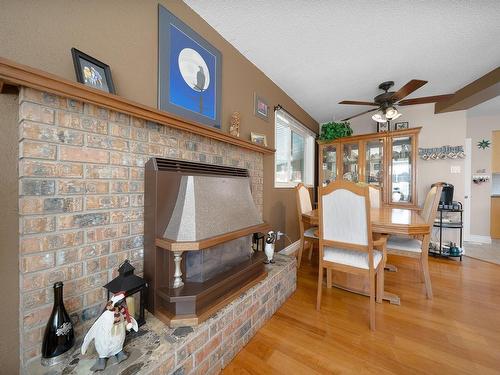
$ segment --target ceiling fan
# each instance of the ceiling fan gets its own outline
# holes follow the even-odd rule
[[[439,95],[402,100],[406,97],[427,83],[427,81],[413,79],[402,87],[396,92],[388,90],[394,85],[394,81],[388,81],[381,83],[378,87],[386,92],[377,95],[372,102],[345,100],[338,103],[341,104],[373,106],[378,107],[354,115],[342,120],[342,121],[346,121],[364,114],[377,111],[372,117],[372,119],[378,122],[386,122],[390,120],[394,120],[402,115],[397,109],[396,106],[414,105],[417,104],[433,103],[450,98],[453,94]]]

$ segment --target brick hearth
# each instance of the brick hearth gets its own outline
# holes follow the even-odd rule
[[[217,374],[224,368],[296,289],[296,258],[277,254],[275,264],[267,266],[268,276],[237,299],[222,309],[214,316],[196,327],[169,328],[149,314],[147,318],[147,324],[141,328],[139,334],[131,333],[125,344],[125,349],[130,355],[129,359],[117,365],[111,361],[103,375],[127,374],[162,375],[172,374],[207,375]],[[88,353],[83,357],[79,352],[79,345],[69,359],[54,368],[49,369],[42,367],[39,361],[32,361],[26,372],[30,375],[50,375],[55,373],[69,375],[87,375],[96,358],[96,353]]]

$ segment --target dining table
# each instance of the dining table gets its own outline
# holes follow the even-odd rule
[[[422,218],[418,210],[387,206],[383,206],[378,208],[370,208],[370,218],[372,229],[374,236],[392,235],[421,236],[429,234],[431,229],[429,224]],[[334,272],[332,275],[332,281],[334,286],[364,295],[369,295],[369,283],[367,278],[357,275],[350,274],[342,272]],[[319,226],[319,210],[315,209],[302,214],[302,221],[309,226]],[[392,304],[400,304],[400,298],[395,294],[385,290],[383,299],[388,301]],[[386,269],[397,272],[397,268],[391,265],[386,265]]]

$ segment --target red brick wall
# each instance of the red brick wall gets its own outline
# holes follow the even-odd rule
[[[21,346],[22,358],[26,360],[40,354],[43,331],[52,307],[52,284],[59,280],[64,282],[65,305],[73,320],[78,334],[87,328],[102,308],[106,296],[102,286],[114,277],[114,270],[126,259],[130,259],[140,274],[143,270],[143,218],[144,164],[152,156],[181,159],[249,168],[255,202],[261,213],[263,208],[263,160],[261,154],[200,136],[142,120],[88,104],[23,87],[20,93],[19,131],[20,223],[20,280]]]

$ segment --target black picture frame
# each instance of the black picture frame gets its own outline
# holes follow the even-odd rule
[[[110,67],[106,64],[79,50],[73,47],[71,50],[77,81],[87,86],[109,93],[116,94]]]
[[[163,6],[159,4],[158,9],[158,108],[162,110],[210,127],[221,128],[222,71],[222,55],[217,49]],[[201,76],[197,82],[191,82],[188,78],[195,77],[191,68],[193,63]],[[184,59],[182,54],[185,50],[189,50],[190,58]]]
[[[390,126],[389,122],[377,122],[377,133],[386,132],[390,131]]]
[[[398,122],[394,124],[394,130],[400,130],[409,129],[409,122]]]

